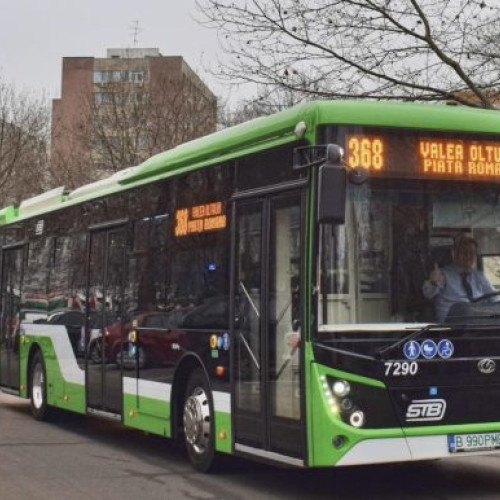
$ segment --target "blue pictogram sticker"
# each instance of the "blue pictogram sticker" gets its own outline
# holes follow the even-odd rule
[[[408,360],[416,360],[419,356],[421,352],[421,348],[419,343],[417,341],[411,340],[404,344],[403,351],[403,352],[405,356]]]
[[[230,338],[229,333],[225,332],[223,336],[223,347],[225,351],[229,350],[230,344]]]
[[[442,339],[438,344],[438,352],[439,356],[443,359],[447,359],[451,358],[454,352],[454,346],[452,342],[450,340],[446,339]]]
[[[429,395],[432,396],[436,396],[438,393],[438,388],[434,386],[433,386],[429,388]]]
[[[426,340],[422,342],[421,349],[421,353],[424,358],[428,359],[432,359],[436,356],[437,352],[437,347],[436,343],[432,340],[430,339],[426,339]]]
[[[217,339],[217,345],[218,349],[222,349],[223,347],[223,340],[222,336],[219,336]]]

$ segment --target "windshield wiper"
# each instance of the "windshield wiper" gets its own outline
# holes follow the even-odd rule
[[[446,319],[447,322],[451,320],[456,321],[460,320],[467,321],[465,320],[486,319],[500,319],[500,313],[490,313],[492,314],[472,315],[466,315],[462,316],[460,315],[452,316],[448,316]],[[464,327],[473,326],[477,326],[473,324],[471,325],[466,323],[459,324]],[[456,327],[458,323],[451,322],[450,324]],[[490,325],[493,326],[499,326],[497,325]],[[445,323],[446,326],[449,323]]]
[[[453,327],[448,327],[443,325],[431,324],[415,331],[410,334],[399,339],[395,342],[377,350],[375,356],[380,359],[386,359],[385,354],[390,351],[405,343],[418,337],[423,334],[428,332],[432,329],[437,327],[438,329],[447,328],[451,329]]]

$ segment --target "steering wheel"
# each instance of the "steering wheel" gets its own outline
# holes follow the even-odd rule
[[[475,303],[482,302],[489,299],[493,297],[500,296],[500,291],[494,291],[496,292],[491,292],[483,295],[479,297],[475,298],[470,301],[471,303]]]

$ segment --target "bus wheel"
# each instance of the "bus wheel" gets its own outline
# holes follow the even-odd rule
[[[213,464],[215,456],[214,429],[215,429],[213,403],[211,394],[206,377],[201,369],[197,369],[191,374],[186,387],[186,395],[183,410],[183,420],[184,438],[187,451],[190,461],[194,468],[201,472],[205,472],[209,471]]]
[[[47,406],[47,396],[46,371],[43,356],[40,351],[37,351],[32,359],[30,373],[30,394],[31,412],[36,420],[49,420],[53,415],[53,410]]]

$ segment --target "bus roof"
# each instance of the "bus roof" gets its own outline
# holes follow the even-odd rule
[[[316,101],[301,104],[271,116],[258,118],[186,143],[152,157],[141,164],[127,169],[106,179],[79,188],[68,194],[63,188],[49,191],[53,196],[39,195],[23,202],[17,207],[10,206],[0,210],[0,225],[6,224],[56,210],[176,174],[187,172],[273,147],[286,144],[304,137],[313,143],[318,126],[330,124],[368,126],[500,134],[500,112],[459,106],[389,102],[355,101]]]

